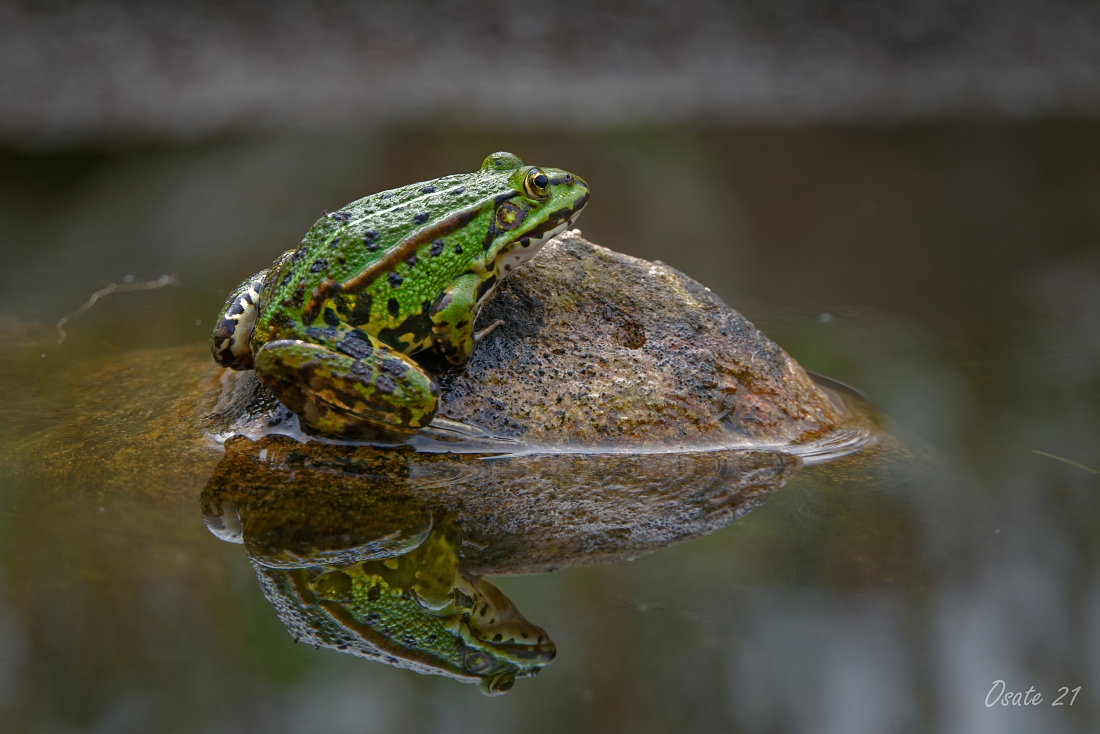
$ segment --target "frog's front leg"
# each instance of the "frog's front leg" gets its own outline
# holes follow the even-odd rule
[[[338,438],[403,438],[428,425],[438,408],[439,388],[411,359],[358,329],[322,329],[308,335],[318,343],[296,340],[280,340],[266,343],[255,356],[255,369],[259,378],[311,431]]]
[[[473,328],[477,313],[478,288],[483,282],[482,278],[474,274],[467,274],[460,277],[440,293],[431,307],[430,314],[432,325],[433,343],[450,363],[460,365],[468,360],[476,344],[504,321],[498,319],[476,333]]]

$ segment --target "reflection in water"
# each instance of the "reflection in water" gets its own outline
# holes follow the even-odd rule
[[[337,459],[328,466],[302,465],[268,449],[261,449],[246,475],[231,474],[232,454],[215,471],[202,497],[207,526],[222,539],[244,543],[265,594],[296,641],[300,640],[427,673],[436,673],[479,684],[490,695],[510,691],[516,677],[532,676],[553,660],[557,650],[545,631],[529,622],[500,590],[460,566],[463,535],[452,513],[434,513],[399,480],[391,482],[369,465],[358,475],[356,463]],[[247,440],[235,442],[238,447],[255,448]]]
[[[415,670],[477,683],[489,695],[508,691],[517,677],[532,676],[552,661],[557,649],[545,631],[527,620],[501,591],[478,574],[543,572],[573,565],[603,563],[629,558],[715,530],[757,506],[799,468],[798,458],[776,452],[756,451],[624,455],[492,457],[430,454],[313,442],[302,444],[279,435],[259,440],[233,438],[201,495],[207,527],[222,540],[243,544],[267,598],[294,639]]]

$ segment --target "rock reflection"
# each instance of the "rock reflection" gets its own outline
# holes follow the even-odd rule
[[[222,540],[243,544],[267,598],[294,639],[411,669],[476,683],[489,695],[507,692],[518,678],[534,675],[553,660],[557,649],[546,632],[525,618],[513,603],[481,575],[539,573],[574,565],[606,563],[632,558],[718,529],[757,506],[801,465],[798,458],[774,451],[724,451],[666,454],[480,456],[439,454],[296,441],[279,435],[255,441],[240,437],[225,442],[226,452],[203,491],[202,505],[207,527]]]

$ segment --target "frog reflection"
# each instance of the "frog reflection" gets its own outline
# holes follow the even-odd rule
[[[442,513],[437,521],[421,502],[399,491],[387,494],[372,493],[362,486],[362,477],[351,478],[350,486],[327,492],[291,484],[271,493],[248,496],[258,485],[216,472],[202,498],[208,526],[218,537],[245,545],[264,593],[295,640],[335,649],[425,673],[441,674],[479,685],[482,691],[493,696],[510,690],[516,678],[534,675],[553,660],[557,649],[543,629],[529,622],[498,588],[462,568],[462,532],[452,513]]]
[[[487,693],[504,692],[516,678],[532,675],[553,660],[554,646],[542,629],[528,622],[502,593],[479,576],[545,573],[570,566],[616,563],[711,533],[757,507],[802,466],[797,456],[765,450],[586,455],[550,454],[485,455],[428,453],[266,436],[258,440],[232,437],[202,496],[208,527],[221,538],[243,544],[267,595],[294,638],[404,667],[480,683]]]

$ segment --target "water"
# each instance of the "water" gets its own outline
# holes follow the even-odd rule
[[[557,136],[485,131],[251,138],[175,147],[30,155],[7,153],[0,158],[0,313],[9,349],[0,364],[0,528],[0,700],[7,732],[536,731],[1092,731],[1100,717],[1100,501],[1100,127],[1097,123],[1065,120],[1024,124],[639,130]],[[743,312],[805,366],[866,392],[904,451],[800,469],[753,511],[713,532],[625,562],[570,566],[554,573],[490,578],[558,647],[554,663],[501,698],[485,698],[473,687],[293,642],[260,587],[241,546],[220,541],[204,527],[200,497],[220,456],[190,440],[164,385],[196,379],[193,364],[226,292],[298,239],[315,217],[369,191],[473,167],[495,148],[575,171],[592,184],[593,201],[578,225],[593,242],[682,269]],[[155,279],[176,275],[179,285],[110,295],[69,323],[61,346],[52,325],[109,283]],[[1011,691],[1040,691],[1038,706],[987,708],[986,696],[997,679]]]

